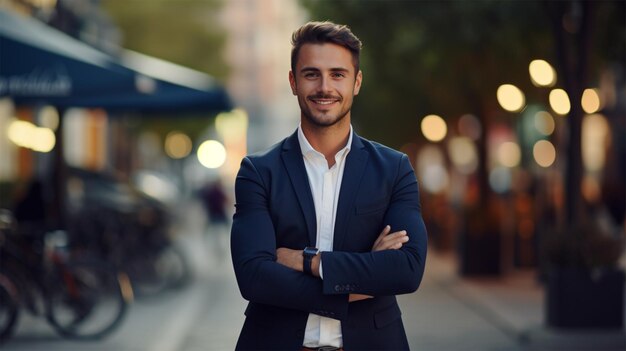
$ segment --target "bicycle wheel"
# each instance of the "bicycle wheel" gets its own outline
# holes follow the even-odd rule
[[[0,273],[0,343],[7,339],[12,335],[18,315],[18,303],[16,294],[16,290],[12,282],[4,275]]]
[[[122,320],[132,299],[132,289],[125,274],[117,272],[113,267],[101,262],[79,261],[69,263],[65,266],[60,268],[57,277],[57,282],[47,294],[47,314],[48,320],[58,333],[65,337],[80,339],[99,339],[109,334],[117,328]]]
[[[191,278],[189,265],[182,252],[177,248],[173,246],[169,246],[159,249],[159,252],[150,252],[133,256],[125,266],[132,284],[135,292],[137,296],[145,297],[157,295],[170,288],[178,288],[184,286]]]

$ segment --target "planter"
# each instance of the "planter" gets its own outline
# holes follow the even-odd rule
[[[501,248],[500,237],[498,233],[484,233],[482,236],[465,234],[461,239],[460,246],[460,273],[465,276],[500,275],[502,270],[501,261]]]
[[[547,274],[546,297],[546,313],[548,326],[563,328],[576,328],[621,329],[624,325],[624,285],[625,277],[623,271],[613,268],[590,270],[560,267],[551,269]]]

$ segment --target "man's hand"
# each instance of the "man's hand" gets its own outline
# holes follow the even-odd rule
[[[303,272],[303,250],[295,250],[281,247],[276,250],[277,259],[277,263],[281,264],[297,271]],[[314,276],[319,277],[320,256],[319,254],[312,258],[311,266],[311,270]]]
[[[389,234],[391,230],[391,228],[388,224],[383,230],[375,242],[372,248],[372,251],[380,251],[390,249],[398,249],[402,247],[402,245],[408,241],[408,237],[405,230],[400,231]],[[349,294],[349,302],[354,302],[372,298],[372,296],[359,294]]]
[[[391,228],[388,224],[383,230],[375,242],[372,248],[372,251],[379,251],[391,249],[400,249],[404,243],[406,243],[409,239],[405,230],[398,231],[390,234]]]

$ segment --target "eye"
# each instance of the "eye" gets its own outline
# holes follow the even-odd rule
[[[340,72],[336,72],[332,74],[332,77],[335,78],[344,78],[345,76],[345,74]]]
[[[315,78],[319,76],[320,75],[316,72],[306,72],[304,75],[305,78]]]

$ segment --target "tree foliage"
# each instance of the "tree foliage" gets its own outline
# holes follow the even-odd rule
[[[223,58],[222,52],[226,41],[226,34],[220,26],[216,15],[221,5],[220,0],[152,0],[148,1],[132,0],[102,0],[103,7],[119,27],[122,33],[122,46],[149,55],[157,57],[207,73],[222,81],[228,76],[228,67]]]

